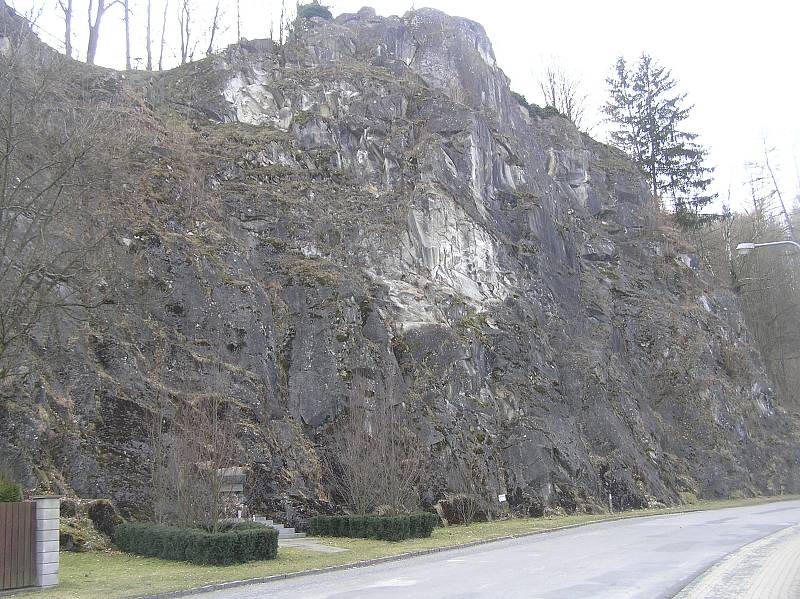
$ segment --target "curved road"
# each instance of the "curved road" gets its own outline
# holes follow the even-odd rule
[[[412,597],[416,599],[495,598],[511,599],[646,598],[671,598],[694,581],[693,587],[705,579],[701,574],[730,554],[736,555],[745,546],[771,535],[784,549],[796,546],[800,528],[788,529],[800,523],[800,500],[739,508],[631,519],[602,523],[465,549],[449,551],[366,567],[236,588],[200,595],[208,599],[302,598],[307,599],[391,599]],[[758,573],[739,568],[739,579],[757,578]]]

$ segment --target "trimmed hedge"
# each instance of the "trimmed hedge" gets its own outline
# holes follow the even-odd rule
[[[257,522],[249,521],[239,521],[235,522],[225,521],[221,522],[218,526],[218,532],[253,530],[264,530],[265,525]],[[204,530],[208,531],[204,526]]]
[[[309,522],[309,529],[311,534],[317,536],[325,536],[359,538],[371,538],[380,540],[395,541],[411,538],[430,537],[434,528],[439,524],[439,518],[437,514],[421,512],[406,515],[390,516],[365,515],[317,516],[311,518]]]
[[[117,526],[115,531],[114,542],[119,549],[126,552],[150,557],[208,565],[226,565],[251,561],[273,559],[277,557],[278,533],[273,528],[262,526],[258,529],[251,528],[235,529],[226,532],[210,533],[200,529],[171,527],[145,523],[124,523]]]

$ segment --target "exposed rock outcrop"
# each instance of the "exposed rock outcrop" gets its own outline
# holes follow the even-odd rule
[[[481,25],[428,9],[386,19],[367,9],[328,21],[310,18],[281,50],[268,44],[234,46],[219,55],[142,81],[126,80],[127,92],[146,94],[147,108],[158,120],[152,149],[129,169],[127,186],[115,196],[121,204],[141,206],[141,220],[120,216],[115,226],[126,249],[126,280],[115,306],[92,313],[83,327],[53,331],[46,353],[32,349],[32,366],[16,387],[0,426],[1,445],[23,449],[16,466],[29,485],[57,485],[85,496],[111,496],[123,503],[144,504],[147,494],[148,427],[156,389],[186,399],[212,386],[241,408],[241,443],[263,477],[259,490],[267,501],[309,505],[329,499],[317,456],[343,406],[350,373],[358,368],[377,383],[399,386],[414,412],[417,431],[431,451],[431,477],[423,500],[431,505],[449,489],[460,489],[457,472],[472,471],[488,498],[504,493],[515,511],[540,515],[549,505],[571,510],[598,509],[611,497],[617,509],[678,501],[681,493],[711,496],[797,491],[799,454],[787,419],[751,346],[735,298],[680,255],[680,234],[661,223],[643,178],[621,152],[588,138],[562,118],[535,119],[514,99]],[[166,363],[157,371],[153,358],[160,339],[169,339]],[[740,370],[731,372],[724,357],[734,354]],[[200,188],[186,187],[190,177],[200,178]]]

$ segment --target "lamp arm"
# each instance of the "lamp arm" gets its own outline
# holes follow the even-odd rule
[[[800,244],[794,241],[788,240],[783,240],[781,241],[768,242],[760,243],[755,243],[754,246],[755,248],[762,247],[780,245],[784,245],[789,244],[794,246],[800,250]]]

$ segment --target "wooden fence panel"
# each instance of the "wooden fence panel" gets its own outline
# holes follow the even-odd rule
[[[34,509],[32,502],[15,502],[13,503],[0,503],[0,590],[4,590],[30,586],[34,583],[34,574],[35,562],[33,554],[35,532],[33,522]]]
[[[10,510],[4,504],[0,504],[0,590],[8,588],[10,584],[10,559],[6,560],[6,556],[10,554],[10,527],[8,524],[10,521]]]

